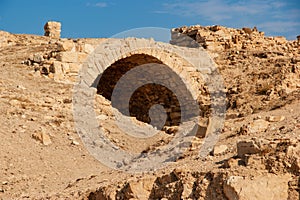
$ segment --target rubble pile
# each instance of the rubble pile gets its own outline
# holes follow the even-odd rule
[[[188,36],[195,40],[199,45],[208,50],[218,66],[218,68],[223,77],[226,86],[229,112],[227,114],[228,117],[240,117],[263,110],[270,110],[282,106],[296,97],[293,94],[298,93],[296,96],[299,97],[300,85],[300,47],[299,42],[295,40],[289,41],[280,36],[274,37],[266,37],[263,32],[258,31],[255,27],[253,29],[249,28],[236,29],[219,26],[203,26],[197,25],[195,26],[176,28],[172,29],[172,38],[171,43],[182,46],[189,45],[184,42],[191,42],[185,39],[178,42],[179,39],[184,38]]]
[[[49,42],[56,46],[49,51],[45,51],[42,53],[38,53],[30,55],[28,59],[23,62],[29,65],[34,66],[34,70],[39,73],[53,79],[58,82],[61,82],[73,84],[77,81],[78,74],[81,64],[85,61],[87,57],[101,41],[105,40],[103,39],[61,39],[57,40],[53,39]]]

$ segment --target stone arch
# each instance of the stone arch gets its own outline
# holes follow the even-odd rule
[[[211,110],[207,127],[204,141],[199,153],[200,158],[206,156],[211,150],[218,138],[218,134],[221,130],[223,124],[225,113],[225,98],[222,78],[209,55],[203,49],[199,48],[195,49],[176,46],[145,39],[128,38],[126,39],[109,39],[101,43],[82,66],[79,72],[79,79],[78,83],[74,85],[73,96],[73,101],[74,121],[78,133],[91,154],[97,159],[106,165],[115,169],[131,171],[143,171],[156,168],[168,163],[176,160],[186,149],[187,145],[197,133],[199,129],[198,117],[181,124],[172,140],[168,144],[164,145],[163,151],[142,152],[137,154],[133,153],[127,153],[125,149],[117,147],[113,142],[108,139],[106,131],[100,123],[95,111],[95,97],[97,90],[95,84],[98,80],[98,75],[102,73],[114,63],[121,59],[137,54],[143,54],[152,56],[158,59],[176,73],[191,92],[193,98],[198,100],[199,96],[210,96],[210,101]],[[116,112],[116,118],[112,119],[121,130],[135,138],[148,138],[157,135],[157,130],[149,126],[139,126],[126,117]],[[207,84],[207,91],[202,91],[201,87]]]
[[[86,63],[83,64],[82,68],[82,72],[90,77],[85,78],[86,83],[91,86],[97,87],[97,92],[110,100],[110,96],[114,87],[106,87],[105,84],[114,86],[118,79],[111,80],[111,77],[116,75],[119,77],[132,68],[138,65],[144,64],[152,62],[166,65],[180,77],[184,86],[188,88],[194,100],[198,100],[199,95],[203,94],[203,89],[204,83],[203,72],[193,65],[199,65],[199,63],[194,63],[195,56],[206,56],[202,49],[193,49],[185,48],[158,42],[148,39],[126,38],[128,39],[109,39],[103,42],[94,52],[91,59],[88,58]],[[170,119],[166,125],[176,125],[180,122],[178,112],[180,109],[176,108],[171,112],[174,120]],[[143,121],[147,122],[147,116],[136,116],[137,113],[133,113],[134,116]],[[176,102],[176,98],[172,98],[169,102]],[[129,66],[123,66],[130,61]],[[154,87],[152,84],[148,89]],[[133,62],[135,66],[130,66]],[[110,74],[110,73],[118,71],[116,73]],[[88,61],[93,59],[93,62]],[[101,76],[98,77],[99,73]]]
[[[127,72],[131,69],[137,66],[149,63],[155,63],[162,64],[162,62],[158,59],[152,56],[150,56],[146,54],[134,54],[124,58],[123,58],[115,62],[107,68],[105,69],[101,75],[99,82],[97,84],[97,93],[105,97],[106,99],[111,100],[111,96],[113,91],[113,89],[119,79]]]

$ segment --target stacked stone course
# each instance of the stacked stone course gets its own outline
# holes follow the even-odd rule
[[[47,36],[51,37],[52,38],[58,39],[60,38],[61,28],[61,24],[60,22],[50,21],[48,22],[44,25],[44,31],[45,31],[44,35]]]

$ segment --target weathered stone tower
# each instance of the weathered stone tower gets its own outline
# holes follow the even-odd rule
[[[47,36],[58,39],[60,38],[61,28],[61,24],[60,22],[50,21],[48,22],[44,25],[44,35]]]

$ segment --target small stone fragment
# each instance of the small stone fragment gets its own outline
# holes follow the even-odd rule
[[[247,141],[246,140],[244,141],[239,141],[237,144],[237,153],[239,157],[243,157],[246,154],[255,154],[260,152],[260,148],[258,146],[255,142],[256,141],[251,140]]]
[[[168,127],[170,126],[164,126],[163,129],[167,134],[174,134],[178,131],[179,127],[178,126],[174,126]]]
[[[63,50],[63,52],[59,52],[56,56],[56,59],[59,61],[67,63],[77,63],[78,61],[78,54],[80,53],[68,51],[64,52]]]
[[[229,177],[224,184],[224,192],[226,196],[229,200],[263,200],[268,199],[272,200],[283,199],[288,199],[288,188],[289,190],[288,184],[290,177],[286,175],[284,176],[279,176],[271,174],[267,174],[262,176],[256,177],[252,179],[248,177],[234,176]]]
[[[244,161],[243,159],[245,165],[249,167],[254,169],[258,169],[262,170],[265,169],[265,165],[263,164],[262,159],[259,155],[247,155],[246,157],[245,155]]]
[[[266,118],[268,120],[266,121],[273,122],[280,122],[284,120],[285,120],[285,116],[270,116]]]
[[[227,151],[228,147],[225,145],[218,145],[220,146],[215,146],[213,151],[213,155],[215,156],[223,154]]]
[[[36,63],[42,63],[40,62],[44,61],[43,55],[39,54],[34,54],[33,56],[33,60],[32,61]]]
[[[269,124],[268,122],[262,119],[257,119],[259,120],[255,120],[247,126],[249,133],[252,133],[263,132],[268,128]]]
[[[144,178],[141,180],[135,181],[137,180],[130,181],[128,182],[124,188],[124,189],[126,192],[125,197],[128,197],[124,199],[149,199],[150,193],[154,183],[155,179],[154,177],[150,177],[148,178]]]
[[[34,133],[32,136],[33,138],[39,141],[45,145],[46,145],[46,146],[51,144],[52,142],[50,136],[46,133]]]
[[[226,160],[225,159],[223,167],[226,168],[230,168],[237,167],[239,164],[239,160],[238,159],[230,158]]]
[[[78,142],[74,140],[72,142],[73,145],[79,145],[79,142]]]
[[[45,145],[50,145],[52,142],[49,135],[45,133],[42,133],[42,143]]]
[[[69,51],[74,52],[75,50],[75,45],[73,41],[71,40],[63,40],[59,42],[58,45],[58,50],[61,51]]]

